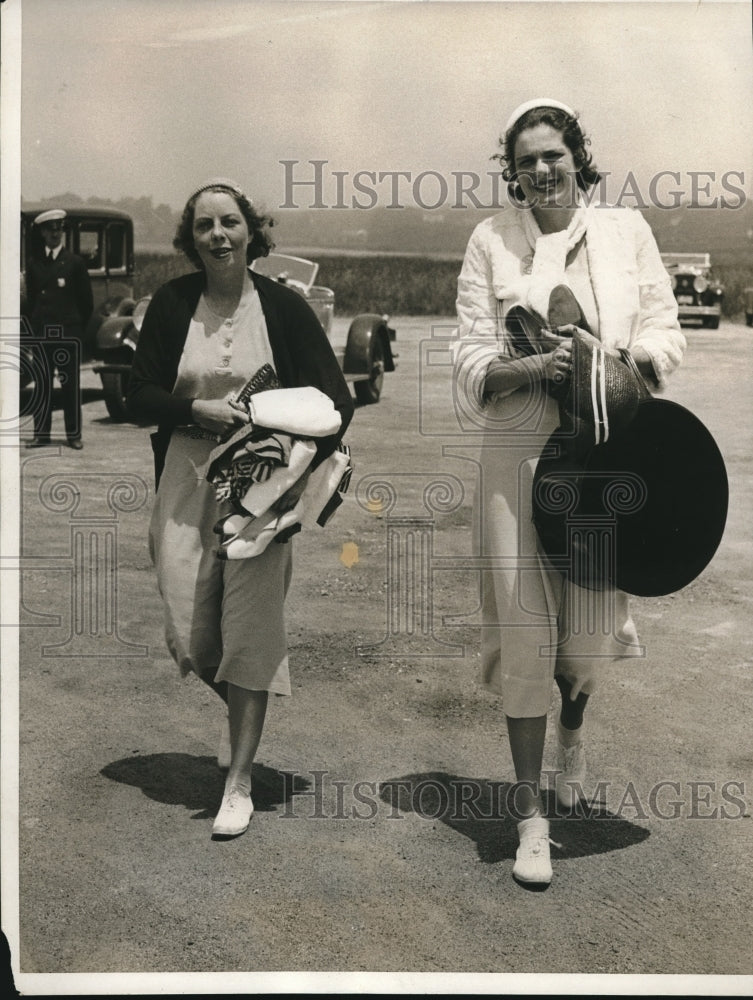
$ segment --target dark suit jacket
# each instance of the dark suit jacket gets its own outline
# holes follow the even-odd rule
[[[31,257],[27,262],[26,281],[27,312],[34,334],[42,337],[46,326],[63,326],[69,334],[76,332],[69,328],[85,328],[93,311],[93,301],[91,284],[84,260],[63,247],[54,261],[50,261],[44,255]]]
[[[155,455],[156,479],[160,475],[173,427],[193,423],[191,408],[193,400],[174,397],[172,393],[189,326],[205,284],[204,272],[195,272],[172,280],[159,288],[152,299],[144,317],[129,383],[128,406],[135,417],[156,423],[160,426],[152,439]],[[297,292],[269,278],[249,272],[262,305],[277,375],[284,387],[314,386],[329,396],[341,415],[341,427],[337,434],[317,440],[315,466],[335,450],[353,415],[352,396],[328,339],[311,307]]]

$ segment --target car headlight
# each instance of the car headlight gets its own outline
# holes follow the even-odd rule
[[[699,275],[695,277],[693,282],[693,286],[696,292],[701,293],[705,292],[708,287],[708,281],[703,275]]]
[[[675,290],[677,286],[677,279],[675,275],[670,275],[671,286],[672,290]]]

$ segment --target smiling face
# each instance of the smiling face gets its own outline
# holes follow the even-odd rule
[[[209,191],[201,192],[195,204],[192,231],[194,246],[208,275],[246,270],[246,253],[250,238],[248,225],[233,196],[228,191]]]
[[[515,171],[526,201],[536,209],[560,208],[573,209],[578,205],[576,167],[572,153],[565,143],[561,132],[546,123],[540,123],[520,133],[515,143],[514,158]]]

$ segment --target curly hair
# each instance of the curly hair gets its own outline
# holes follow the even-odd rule
[[[562,110],[549,107],[537,107],[522,115],[499,140],[502,151],[490,157],[503,164],[502,177],[510,185],[514,185],[517,179],[515,167],[515,145],[520,133],[544,123],[561,133],[563,142],[571,152],[576,168],[576,180],[578,187],[585,191],[597,183],[602,176],[593,163],[593,158],[586,147],[590,145],[590,141],[581,128],[577,117]]]
[[[212,184],[193,194],[188,200],[185,206],[173,240],[173,247],[184,254],[199,269],[203,270],[204,266],[194,244],[193,229],[196,203],[200,195],[207,191],[227,193],[234,199],[247,224],[251,238],[247,248],[246,260],[249,264],[258,257],[267,256],[275,245],[269,230],[275,223],[271,216],[257,212],[247,197],[237,189],[225,184]]]

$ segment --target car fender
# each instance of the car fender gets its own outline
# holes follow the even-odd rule
[[[105,318],[98,327],[96,334],[96,356],[101,357],[112,351],[126,348],[133,352],[138,341],[139,334],[131,315],[116,315]]]
[[[384,350],[384,371],[395,371],[395,363],[391,345],[391,333],[387,317],[376,314],[360,314],[352,321],[348,333],[343,364],[343,372],[347,375],[369,374],[371,365],[371,346],[375,338],[379,337],[383,340]]]
[[[132,315],[136,304],[136,300],[127,295],[120,298],[109,299],[106,304],[109,314],[113,316],[128,316]]]
[[[93,312],[87,324],[86,331],[86,337],[90,343],[96,344],[99,330],[104,323],[111,318],[129,316],[133,313],[136,302],[130,295],[112,296],[101,303]]]

